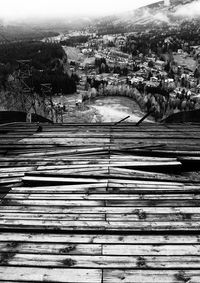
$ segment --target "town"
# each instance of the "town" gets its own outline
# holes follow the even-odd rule
[[[118,34],[109,34],[99,35],[98,33],[86,31],[80,32],[74,32],[47,40],[61,43],[67,55],[68,61],[67,71],[78,76],[79,80],[77,87],[78,98],[77,105],[81,108],[81,104],[96,98],[104,96],[117,96],[128,97],[134,100],[139,106],[141,110],[147,113],[153,109],[152,115],[156,121],[160,121],[173,114],[182,111],[192,111],[200,108],[200,59],[200,41],[199,37],[196,33],[192,34],[191,24],[185,23],[178,29],[166,29],[161,31],[155,30]],[[190,37],[185,36],[185,33],[190,30]]]
[[[200,52],[199,19],[194,18],[168,24],[164,23],[143,25],[139,22],[128,28],[112,24],[112,21],[108,21],[85,25],[81,28],[64,31],[59,33],[47,32],[47,36],[38,40],[14,42],[4,40],[0,46],[0,57],[1,65],[0,72],[2,93],[1,98],[1,110],[18,110],[38,114],[54,122],[77,122],[82,120],[88,122],[117,121],[129,116],[128,121],[137,121],[147,113],[147,120],[157,122],[162,121],[174,114],[181,112],[198,110],[200,106]],[[169,7],[173,10],[173,5],[169,6],[171,1],[162,1],[148,6],[149,11],[156,13],[161,9],[165,10]],[[142,14],[148,13],[138,9],[136,14],[142,22],[150,20],[148,15],[147,20]],[[3,97],[7,94],[10,100],[13,96],[13,102],[5,105]],[[17,55],[13,51],[17,47],[19,51]],[[20,75],[25,71],[26,78]],[[19,94],[16,96],[16,87]],[[179,4],[179,0],[173,3]],[[25,93],[20,99],[21,93]],[[121,104],[124,108],[121,112]]]

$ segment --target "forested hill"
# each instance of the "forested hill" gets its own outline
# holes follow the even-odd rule
[[[72,93],[76,91],[76,85],[74,77],[69,77],[67,73],[64,72],[64,64],[66,63],[67,57],[61,45],[57,44],[48,43],[44,43],[39,41],[30,41],[28,42],[23,42],[9,43],[0,45],[0,86],[4,88],[4,90],[8,86],[7,82],[8,78],[11,73],[15,78],[15,74],[19,71],[20,66],[19,65],[18,60],[30,60],[30,67],[32,71],[31,83],[33,84],[33,87],[36,92],[40,92],[40,85],[44,83],[51,83],[53,88],[53,92],[57,93],[61,92],[65,94]]]
[[[49,29],[45,30],[45,28],[35,27],[33,26],[35,25],[27,25],[26,23],[20,24],[7,24],[6,26],[0,18],[0,43],[16,42],[23,41],[37,40],[41,40],[46,37],[50,37],[57,36],[59,33],[53,29]]]
[[[50,67],[51,61],[56,58],[62,59],[65,54],[61,46],[54,44],[45,43],[38,41],[29,41],[27,42],[8,43],[6,44],[0,45],[0,62],[3,63],[9,63],[14,66],[17,64],[17,60],[31,60],[32,62],[32,66],[38,69],[45,69],[49,67]]]

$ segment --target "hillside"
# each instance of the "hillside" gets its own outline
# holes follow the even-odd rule
[[[107,17],[102,18],[97,21],[97,28],[100,33],[109,33],[126,32],[133,31],[133,29],[142,28],[147,28],[169,26],[178,26],[186,20],[192,21],[194,20],[198,21],[200,13],[200,1],[192,0],[166,0],[164,1],[158,1],[154,3],[140,8],[133,11],[129,11],[118,15]]]
[[[38,41],[32,41],[28,42],[17,42],[4,44],[0,45],[0,111],[21,111],[29,113],[35,113],[49,118],[49,114],[54,115],[47,109],[52,109],[53,106],[51,97],[56,93],[69,94],[76,92],[76,82],[74,77],[70,76],[65,72],[64,67],[67,58],[62,46],[57,44],[45,43]],[[46,84],[50,86],[45,88]]]

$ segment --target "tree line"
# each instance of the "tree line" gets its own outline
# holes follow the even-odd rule
[[[51,83],[53,92],[56,93],[62,92],[64,94],[68,94],[76,92],[76,84],[77,78],[75,75],[71,76],[65,71],[64,66],[66,62],[67,58],[61,45],[53,43],[33,42],[27,42],[9,43],[5,45],[0,45],[0,80],[1,88],[6,88],[7,82],[9,75],[13,75],[20,72],[21,67],[17,60],[30,60],[30,64],[31,76],[25,80],[36,92],[41,92],[41,84],[47,83]]]

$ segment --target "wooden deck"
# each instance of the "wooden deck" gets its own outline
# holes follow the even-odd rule
[[[110,124],[44,125],[21,123],[0,126],[0,282],[48,282],[87,283],[200,283],[200,124],[185,124],[167,125],[145,124],[137,127],[132,124],[120,124],[114,127]]]

